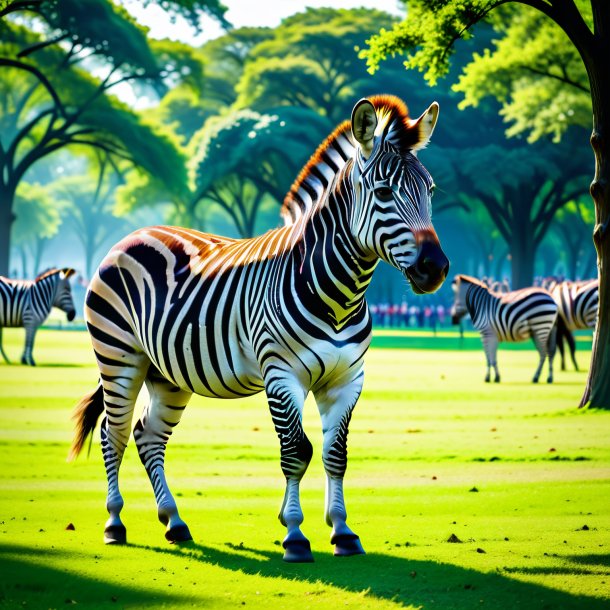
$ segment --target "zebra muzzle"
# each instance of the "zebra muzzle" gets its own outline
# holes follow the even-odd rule
[[[412,265],[405,270],[413,290],[417,294],[424,294],[434,292],[440,287],[446,278],[449,270],[449,261],[444,253],[437,240],[428,239],[421,242],[417,257]]]

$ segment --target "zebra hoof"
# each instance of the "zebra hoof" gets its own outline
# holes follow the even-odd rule
[[[539,383],[538,382],[538,378],[533,378],[532,382],[535,384]]]
[[[345,534],[336,536],[330,541],[335,544],[334,555],[338,557],[344,557],[365,554],[365,552],[359,538],[356,534]]]
[[[310,541],[299,531],[288,533],[282,544],[285,550],[283,557],[283,561],[291,563],[311,563],[315,561],[311,550]]]
[[[121,524],[122,525],[111,525],[106,527],[104,531],[104,544],[110,544],[123,545],[127,543],[126,532],[125,526]]]
[[[500,383],[500,378],[499,376],[495,378],[494,382],[496,383]]]
[[[548,378],[547,379],[547,383],[549,384],[553,383],[553,379],[554,378],[550,377]]]
[[[188,527],[186,524],[180,524],[168,529],[165,533],[165,537],[171,544],[186,542],[193,540]]]

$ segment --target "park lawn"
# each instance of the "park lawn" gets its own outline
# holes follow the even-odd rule
[[[311,540],[316,563],[292,566],[281,561],[283,529],[276,518],[283,491],[278,444],[263,396],[237,401],[218,401],[194,397],[168,446],[167,476],[196,542],[181,546],[167,545],[157,519],[153,494],[133,444],[128,447],[121,473],[129,546],[103,546],[105,478],[97,431],[90,456],[65,463],[71,434],[70,412],[73,404],[96,384],[97,375],[86,333],[42,330],[36,342],[37,368],[0,365],[0,608],[64,608],[75,603],[88,608],[383,608],[602,609],[610,606],[610,412],[576,409],[586,373],[557,372],[555,385],[529,383],[538,359],[534,351],[501,350],[498,358],[503,381],[499,385],[483,383],[484,356],[476,349],[388,349],[372,348],[367,356],[365,389],[351,422],[346,494],[350,525],[360,536],[368,555],[334,559],[323,517],[324,476],[320,456],[322,434],[314,402],[306,404],[305,428],[314,446],[314,458],[302,485],[304,532]],[[22,330],[4,330],[5,349],[15,362],[21,350]],[[579,343],[581,368],[589,356]],[[447,542],[453,534],[460,542]]]

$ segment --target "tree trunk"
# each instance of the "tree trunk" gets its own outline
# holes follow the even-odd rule
[[[14,194],[5,189],[0,186],[0,275],[10,277],[10,246],[11,230],[15,217],[12,210],[14,199]]]
[[[587,65],[591,85],[593,112],[593,131],[591,137],[591,143],[595,156],[595,174],[590,191],[595,204],[596,218],[593,239],[597,252],[599,283],[599,310],[597,326],[594,336],[592,358],[587,383],[580,406],[588,405],[594,408],[610,409],[610,235],[609,231],[610,215],[610,76],[606,61],[609,44],[605,44],[599,49],[597,60],[593,66]],[[606,32],[606,37],[610,36],[610,32]]]
[[[534,258],[536,249],[529,227],[522,225],[513,229],[512,234],[511,252],[512,290],[528,287],[533,285],[534,268]]]

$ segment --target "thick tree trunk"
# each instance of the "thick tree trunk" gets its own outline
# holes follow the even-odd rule
[[[586,387],[581,402],[581,407],[587,404],[594,408],[610,409],[610,176],[610,73],[607,62],[607,54],[610,50],[610,31],[605,31],[606,41],[598,39],[599,46],[595,63],[587,65],[591,85],[593,113],[593,127],[591,142],[595,157],[595,174],[590,191],[595,204],[596,218],[593,239],[597,251],[599,283],[599,310],[597,326],[594,336],[592,358]]]
[[[534,273],[534,259],[536,248],[532,238],[531,232],[525,227],[521,226],[516,228],[512,231],[513,239],[511,245],[511,261],[512,281],[511,286],[513,290],[532,286]]]

